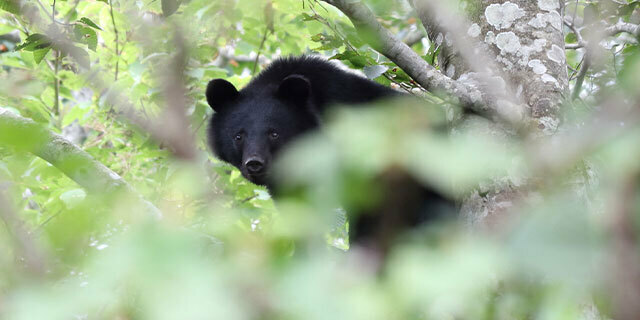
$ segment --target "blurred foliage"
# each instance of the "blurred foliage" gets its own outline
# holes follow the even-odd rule
[[[325,3],[311,0],[234,1],[226,0],[99,1],[0,0],[0,36],[16,32],[20,37],[0,37],[0,106],[66,137],[123,178],[164,213],[160,221],[140,213],[128,198],[106,192],[87,192],[57,168],[28,152],[30,145],[41,138],[37,132],[0,132],[0,319],[524,319],[579,319],[594,305],[606,316],[614,313],[610,282],[616,236],[610,227],[621,202],[629,205],[634,231],[640,229],[640,126],[631,119],[619,123],[618,130],[571,160],[566,167],[540,172],[537,157],[554,160],[555,154],[537,154],[526,142],[485,134],[483,121],[442,134],[455,108],[424,92],[427,103],[404,101],[358,110],[338,110],[327,123],[326,133],[303,138],[281,162],[287,182],[307,186],[298,198],[284,199],[276,208],[267,191],[244,180],[237,170],[211,156],[205,144],[206,121],[211,112],[204,98],[204,87],[211,78],[226,77],[238,87],[248,83],[252,74],[277,56],[316,53],[341,62],[376,81],[410,91],[423,91],[402,71],[360,39],[346,17]],[[464,227],[465,221],[435,223],[409,233],[394,248],[380,272],[366,251],[349,247],[346,221],[340,207],[374,201],[376,176],[393,167],[402,167],[423,182],[458,198],[486,190],[482,186],[506,179],[523,182],[533,172],[541,173],[536,193],[487,231]],[[637,109],[640,49],[627,35],[609,39],[601,64],[590,68],[577,101],[566,104],[566,129],[584,128],[602,108],[603,95],[616,92]],[[188,55],[184,72],[188,124],[200,152],[192,162],[174,159],[169,149],[126,118],[111,96],[123,95],[139,117],[154,122],[166,107],[161,82],[176,51],[175,33],[183,35]],[[571,2],[566,12],[581,17],[638,23],[638,1],[580,1]],[[404,1],[369,1],[382,23],[400,37],[423,27]],[[423,40],[412,47],[434,66],[438,48]],[[567,51],[567,62],[573,82],[584,56],[580,50]],[[621,197],[620,181],[631,181],[631,197]],[[575,43],[576,37],[567,29],[566,43]]]

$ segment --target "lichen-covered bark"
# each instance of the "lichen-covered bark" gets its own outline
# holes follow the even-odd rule
[[[552,134],[556,131],[560,122],[558,108],[568,87],[568,76],[565,60],[562,16],[564,3],[558,0],[468,0],[461,2],[470,24],[465,36],[481,50],[488,52],[498,70],[489,70],[496,76],[506,77],[505,81],[511,84],[518,101],[522,101],[528,108],[528,113],[534,120],[541,133]],[[445,21],[438,21],[433,10],[434,6],[429,4],[432,0],[414,0],[414,5],[429,32],[430,39],[442,46],[439,61],[441,69],[454,79],[465,79],[472,69],[459,53],[460,44],[454,42],[455,37],[449,31]]]
[[[524,0],[494,1],[481,1],[484,14],[476,16],[475,27],[480,30],[478,37],[484,35],[483,41],[491,48],[502,71],[517,88],[517,93],[528,106],[532,117],[538,121],[538,128],[548,134],[552,134],[557,130],[559,123],[559,108],[564,94],[568,89],[568,77],[565,58],[562,16],[563,12],[563,2],[556,0]]]
[[[559,109],[564,96],[569,88],[564,48],[564,40],[562,19],[564,3],[558,0],[483,0],[475,2],[479,5],[478,14],[470,17],[472,21],[468,34],[482,43],[491,51],[502,74],[516,90],[517,99],[524,102],[528,108],[529,115],[537,123],[538,135],[550,135],[556,132],[560,123]],[[467,199],[463,206],[463,214],[471,219],[477,218],[484,212],[497,216],[525,194],[520,186],[501,183],[495,185],[493,190],[482,190],[486,193],[484,197],[474,194]]]
[[[560,109],[561,103],[569,88],[564,49],[563,18],[564,3],[559,0],[461,0],[462,11],[466,13],[468,22],[467,29],[462,36],[453,34],[458,26],[446,26],[447,22],[438,18],[436,1],[428,0],[414,0],[413,3],[429,33],[431,40],[442,44],[439,65],[450,76],[461,81],[478,81],[475,75],[480,67],[471,65],[471,59],[463,59],[460,50],[471,42],[474,48],[486,52],[492,66],[480,72],[487,72],[489,77],[502,77],[508,85],[504,88],[513,92],[504,93],[515,95],[514,100],[526,106],[528,115],[534,123],[534,136],[545,136],[554,134],[560,124]],[[501,212],[509,210],[517,200],[526,197],[527,192],[521,182],[508,181],[497,179],[493,184],[483,186],[464,200],[462,208],[462,214],[470,224],[482,223],[491,225],[495,219],[499,219]],[[455,43],[462,38],[467,38],[466,43]],[[500,130],[489,125],[488,131]]]
[[[376,17],[366,5],[359,1],[341,0],[323,0],[339,9],[348,16],[358,31],[373,34],[378,38],[374,48],[398,65],[418,83],[426,89],[435,93],[443,92],[459,99],[462,104],[478,113],[509,123],[524,123],[523,114],[516,106],[510,109],[503,105],[511,105],[491,92],[482,90],[480,86],[461,81],[456,81],[437,70],[426,62],[415,52],[379,23]]]

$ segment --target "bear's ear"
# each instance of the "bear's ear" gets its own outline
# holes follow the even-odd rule
[[[239,93],[233,84],[223,79],[214,79],[208,83],[206,91],[206,95],[207,101],[210,106],[213,110],[217,112],[221,111],[224,106],[238,97]]]
[[[301,75],[295,75],[295,74],[287,77],[282,80],[278,89],[278,96],[281,98],[286,99],[295,103],[304,104],[308,99],[311,93],[311,85],[309,80],[305,77]]]

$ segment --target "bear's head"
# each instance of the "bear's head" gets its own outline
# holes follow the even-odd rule
[[[253,83],[239,91],[228,80],[216,79],[209,82],[206,92],[207,101],[215,112],[210,123],[208,133],[208,142],[216,156],[240,169],[243,176],[255,184],[264,185],[271,188],[270,168],[279,151],[292,140],[305,132],[318,126],[320,121],[312,99],[312,88],[308,79],[301,75],[290,75],[276,83]]]

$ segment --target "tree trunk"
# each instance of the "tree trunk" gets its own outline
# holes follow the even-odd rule
[[[473,0],[462,2],[468,21],[465,25],[464,35],[455,37],[456,26],[449,26],[445,20],[447,15],[437,10],[445,10],[434,1],[424,0],[414,0],[413,4],[429,34],[430,39],[442,47],[438,57],[440,69],[450,77],[462,81],[473,81],[477,76],[477,72],[486,73],[488,77],[500,77],[506,82],[505,94],[513,96],[517,102],[525,106],[527,115],[532,119],[534,125],[533,136],[547,136],[555,133],[561,121],[559,113],[561,104],[569,89],[563,30],[564,3],[558,0]],[[471,194],[463,201],[462,214],[471,225],[480,222],[491,224],[492,219],[501,217],[500,213],[512,207],[517,199],[525,195],[521,182],[496,182]],[[469,60],[462,58],[460,40],[471,42],[475,53],[483,51],[493,68],[474,67]],[[482,86],[482,80],[477,80],[477,85]],[[496,131],[495,125],[490,131]]]

